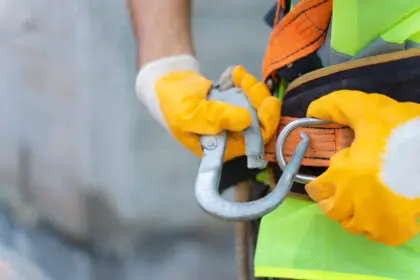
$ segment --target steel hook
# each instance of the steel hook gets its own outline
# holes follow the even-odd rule
[[[204,211],[215,217],[229,221],[236,221],[255,220],[276,209],[284,200],[287,194],[290,190],[297,174],[301,163],[309,145],[309,138],[303,131],[300,136],[301,140],[292,156],[290,161],[285,168],[281,177],[273,191],[266,196],[257,200],[248,202],[232,202],[224,200],[219,193],[218,188],[223,164],[224,150],[226,143],[226,135],[219,135],[216,140],[218,145],[212,150],[217,152],[217,158],[215,157],[210,160],[203,159],[200,165],[195,187],[196,195],[197,200]]]
[[[230,221],[236,221],[255,220],[272,211],[282,203],[292,186],[301,163],[309,145],[309,139],[307,135],[302,132],[301,137],[302,141],[298,145],[289,164],[285,166],[283,174],[273,191],[266,196],[257,200],[248,202],[233,202],[225,200],[219,192],[219,185],[224,161],[224,157],[228,135],[225,130],[217,135],[206,135],[200,136],[200,140],[203,152],[195,185],[195,196],[201,208],[209,214],[220,219]],[[246,108],[250,111],[253,121],[250,127],[243,132],[246,146],[246,154],[248,162],[248,168],[263,168],[267,165],[263,159],[264,147],[255,110],[251,106],[245,95],[236,88],[234,88],[221,92],[214,88],[209,99],[215,99]]]

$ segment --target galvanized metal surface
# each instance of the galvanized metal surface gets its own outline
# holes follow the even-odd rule
[[[195,188],[196,198],[202,208],[211,215],[217,218],[228,221],[249,221],[258,219],[276,209],[284,200],[290,191],[295,180],[305,154],[309,146],[309,137],[303,132],[300,133],[301,141],[297,146],[288,164],[284,167],[283,172],[273,191],[259,199],[247,202],[234,202],[228,201],[222,198],[219,193],[219,187],[220,176],[223,165],[223,160],[227,137],[225,133],[217,138],[213,149],[204,150],[204,155],[199,168]]]
[[[219,193],[219,187],[228,135],[225,130],[216,135],[204,135],[200,136],[200,140],[203,151],[203,156],[200,162],[197,178],[195,184],[195,194],[198,202],[202,209],[212,216],[228,221],[237,221],[251,219],[258,217],[264,213],[264,208],[249,202],[233,202],[223,199]],[[215,88],[210,93],[208,99],[222,101],[248,110],[251,116],[252,120],[251,126],[242,132],[245,140],[245,153],[247,157],[248,168],[263,168],[267,165],[263,159],[264,151],[264,144],[259,127],[259,123],[257,113],[248,100],[245,94],[238,88],[233,88],[222,90]]]
[[[227,221],[248,221],[258,219],[277,208],[284,200],[288,192],[289,193],[296,178],[304,156],[309,146],[309,137],[303,132],[300,133],[301,141],[297,146],[288,164],[282,166],[283,173],[272,192],[264,197],[254,201],[240,202],[234,202],[224,199],[219,192],[219,186],[223,165],[228,135],[225,130],[216,135],[204,135],[200,136],[200,140],[203,151],[203,156],[200,163],[195,186],[195,192],[196,198],[201,208],[209,214],[217,218]],[[266,164],[263,159],[264,149],[263,141],[259,128],[259,124],[257,114],[244,93],[238,88],[233,88],[222,90],[215,88],[210,92],[208,99],[222,101],[248,110],[252,118],[251,126],[242,132],[245,140],[245,153],[247,157],[248,168],[263,168]],[[300,124],[319,122],[319,120],[309,119],[305,119],[307,122],[293,122],[286,127],[279,137],[276,146],[276,153],[284,162],[284,157],[282,151],[284,142],[290,132]]]

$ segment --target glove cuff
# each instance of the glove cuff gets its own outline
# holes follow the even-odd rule
[[[404,123],[395,128],[387,139],[387,143],[385,147],[385,152],[382,156],[382,163],[380,175],[382,182],[393,192],[411,199],[420,198],[420,174],[419,170],[420,166],[420,159],[419,155],[420,147],[420,116]]]
[[[160,109],[155,90],[155,83],[156,79],[165,74],[172,71],[190,70],[192,71],[199,72],[199,64],[197,60],[194,56],[187,54],[161,58],[145,64],[139,71],[136,80],[136,92],[139,99],[148,109],[153,118],[159,122],[163,127],[167,128],[166,124]]]

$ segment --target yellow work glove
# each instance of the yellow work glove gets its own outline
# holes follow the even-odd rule
[[[225,154],[225,161],[245,154],[245,144],[241,132],[251,125],[251,116],[247,110],[221,101],[207,101],[207,96],[213,83],[198,73],[198,67],[185,66],[187,61],[183,65],[179,62],[173,63],[176,58],[166,58],[171,66],[165,65],[165,59],[157,62],[153,65],[147,65],[140,72],[137,79],[137,92],[139,97],[148,107],[152,114],[161,118],[156,118],[164,124],[176,139],[196,155],[201,157],[202,153],[198,135],[213,135],[225,130],[230,131]],[[257,112],[261,127],[262,136],[265,144],[272,137],[276,130],[280,120],[281,101],[277,98],[272,96],[266,86],[251,75],[241,66],[236,66],[232,72],[232,81],[234,85],[241,88]],[[147,81],[153,81],[153,88],[147,88]],[[183,60],[189,60],[184,55]],[[154,97],[156,101],[150,102]],[[153,112],[157,109],[159,113]]]
[[[355,139],[350,148],[345,149],[332,156],[329,169],[315,180],[307,185],[306,189],[311,198],[318,202],[320,207],[330,219],[338,221],[345,230],[354,234],[362,234],[371,240],[393,246],[402,244],[416,235],[419,231],[418,219],[420,212],[420,104],[414,103],[400,103],[383,95],[377,94],[368,94],[358,91],[343,90],[334,92],[311,103],[307,112],[307,116],[330,121],[351,127],[355,133]]]

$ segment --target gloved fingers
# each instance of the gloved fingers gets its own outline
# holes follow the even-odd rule
[[[326,215],[331,219],[340,222],[350,219],[354,214],[354,205],[353,198],[344,190],[347,190],[346,184],[349,184],[342,177],[343,171],[339,169],[344,165],[348,157],[349,149],[345,149],[336,154],[331,161],[331,165],[326,171],[313,181],[307,184],[305,188],[309,196],[315,201],[317,201],[319,206]]]
[[[348,165],[348,160],[349,162],[350,156],[351,148],[346,148],[334,154],[330,159],[330,164],[328,170],[337,169],[342,167]]]
[[[354,200],[354,212],[352,216],[347,219],[340,221],[340,225],[341,225],[343,229],[352,234],[362,234],[368,238],[368,239],[373,240],[375,235],[374,228],[377,228],[377,225],[375,225],[374,221],[379,219],[383,220],[383,217],[378,217],[375,207],[370,207],[366,208],[366,204],[374,205],[371,203],[367,202],[366,198],[358,199]]]
[[[347,232],[351,234],[362,234],[366,236],[366,237],[371,236],[371,232],[370,231],[361,229],[354,221],[355,217],[353,216],[350,217],[340,222],[341,227]]]
[[[269,96],[262,101],[257,113],[260,124],[262,137],[265,144],[272,138],[278,127],[280,122],[281,112],[281,100],[273,96]]]
[[[349,148],[345,148],[331,157],[330,161],[330,165],[328,169],[313,181],[308,183],[305,187],[308,194],[313,200],[317,202],[331,197],[334,195],[336,190],[335,185],[337,183],[336,179],[341,179],[336,177],[336,173],[335,169],[340,168],[341,165],[344,164],[349,154]]]
[[[175,138],[185,147],[189,150],[196,156],[200,158],[203,156],[202,149],[200,141],[199,136],[193,133],[186,133],[179,131],[175,131],[174,134]]]
[[[307,193],[311,198],[313,200],[317,202],[333,197],[335,193],[336,189],[334,183],[330,181],[329,172],[328,170],[319,176],[313,181],[312,181],[305,185],[305,189]]]
[[[371,241],[383,243],[390,246],[399,246],[415,236],[419,233],[419,226],[416,217],[411,216],[407,217],[403,215],[394,213],[390,213],[386,215],[379,208],[366,207],[366,200],[355,204],[355,213],[353,218],[340,223],[344,230],[353,234],[362,234]],[[386,221],[384,224],[384,218]]]
[[[184,131],[202,135],[214,135],[224,130],[233,131],[242,131],[251,125],[251,116],[246,109],[223,102],[214,100],[209,101],[203,100],[189,100],[187,106],[182,107],[183,111],[178,114],[178,122],[180,125],[180,129]]]
[[[259,81],[253,76],[246,71],[244,67],[239,65],[234,68],[232,72],[232,78],[234,86],[241,88],[244,93],[247,97],[253,107],[258,110],[264,99],[272,95],[269,90],[263,83]]]
[[[420,198],[414,198],[416,199],[412,199],[410,203],[410,207],[413,214],[414,215],[417,217],[420,217]]]
[[[355,128],[358,122],[367,114],[371,114],[376,111],[376,110],[385,106],[396,104],[396,101],[384,95],[378,94],[368,94],[360,91],[348,90],[339,90],[324,96],[312,102],[307,111],[307,116],[329,121],[330,121]]]
[[[415,217],[408,217],[408,219],[401,224],[397,224],[396,228],[398,232],[390,232],[384,239],[386,244],[393,246],[397,246],[402,244],[414,237],[417,236],[420,231],[419,223],[418,222],[418,217],[414,218]]]
[[[226,149],[225,154],[224,161],[227,161],[245,154],[245,141],[242,132],[228,132],[228,137]]]
[[[241,132],[228,132],[228,136],[224,158],[224,161],[227,161],[245,154],[245,143],[244,138]],[[203,154],[201,145],[199,140],[199,136],[197,134],[193,133],[178,132],[176,131],[174,136],[179,139],[183,138],[182,139],[181,144],[188,149],[194,153],[197,157],[201,158]],[[178,133],[183,134],[179,135]]]
[[[373,239],[391,246],[397,246],[402,244],[419,234],[420,229],[418,221],[419,216],[416,210],[412,208],[412,201],[414,200],[403,198],[399,202],[393,201],[397,204],[393,207],[378,208],[377,215],[372,218],[375,221],[381,221],[378,233]]]
[[[354,214],[355,208],[353,198],[351,195],[344,191],[346,187],[339,185],[345,182],[336,182],[338,183],[331,186],[335,189],[335,194],[327,199],[319,200],[318,204],[322,211],[326,214],[329,219],[340,222],[352,220],[354,218]]]

